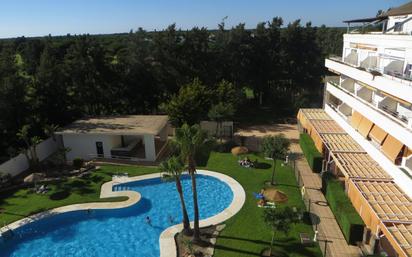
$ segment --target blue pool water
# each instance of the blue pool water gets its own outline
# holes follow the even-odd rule
[[[140,181],[124,184],[128,189],[140,192],[142,196],[141,201],[131,207],[112,210],[93,210],[90,214],[85,211],[75,211],[52,216],[26,225],[15,230],[14,238],[0,243],[0,256],[17,256],[21,257],[56,256],[122,256],[159,257],[159,237],[162,231],[172,225],[181,223],[181,210],[179,198],[173,182],[163,182],[158,178]],[[201,220],[219,213],[229,206],[233,198],[233,193],[227,184],[211,176],[197,175],[198,195]],[[190,177],[183,176],[182,181],[189,218],[193,219],[193,207]],[[152,225],[148,225],[145,221],[146,216],[150,216]],[[173,223],[170,222],[170,215],[173,219]]]

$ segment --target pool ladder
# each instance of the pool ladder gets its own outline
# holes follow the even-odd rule
[[[127,191],[131,189],[130,187],[126,186],[121,186],[119,185],[114,187],[114,191]]]

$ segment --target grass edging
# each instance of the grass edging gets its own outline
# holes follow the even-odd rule
[[[326,190],[325,196],[328,202],[330,208],[335,216],[336,220],[339,225],[348,244],[355,245],[358,241],[362,241],[363,236],[363,232],[365,224],[353,206],[350,200],[344,191],[342,186],[338,180],[329,175],[330,176],[325,176]]]
[[[322,169],[322,162],[323,158],[321,153],[317,150],[313,141],[311,137],[307,134],[303,133],[304,134],[300,134],[299,143],[303,153],[307,161],[313,172],[319,173]]]

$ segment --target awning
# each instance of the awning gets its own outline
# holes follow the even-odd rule
[[[362,115],[355,111],[354,111],[351,118],[351,124],[354,129],[357,129],[361,121],[362,117]]]
[[[395,163],[396,159],[398,156],[404,145],[399,141],[395,138],[389,134],[388,135],[386,139],[383,144],[381,149],[384,154],[394,163]]]
[[[369,120],[367,118],[363,117],[359,125],[358,130],[361,135],[366,138],[371,130],[373,125],[373,123]]]
[[[369,23],[371,22],[383,20],[385,18],[379,17],[372,17],[370,18],[362,18],[358,19],[348,20],[342,21],[345,23]]]
[[[374,141],[380,144],[380,146],[388,134],[382,129],[375,124],[369,134],[369,137]]]

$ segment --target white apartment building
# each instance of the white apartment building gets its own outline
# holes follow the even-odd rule
[[[388,256],[412,256],[412,1],[397,8],[392,9],[375,18],[362,19],[347,21],[348,25],[352,23],[368,23],[380,29],[375,32],[366,32],[363,28],[349,29],[343,38],[344,42],[342,56],[326,58],[325,65],[335,75],[325,78],[324,109],[301,109],[298,115],[299,124],[313,139],[317,148],[324,156],[323,171],[332,172],[340,178],[350,199],[366,225],[362,242],[359,242],[363,250],[370,253],[382,253]]]

